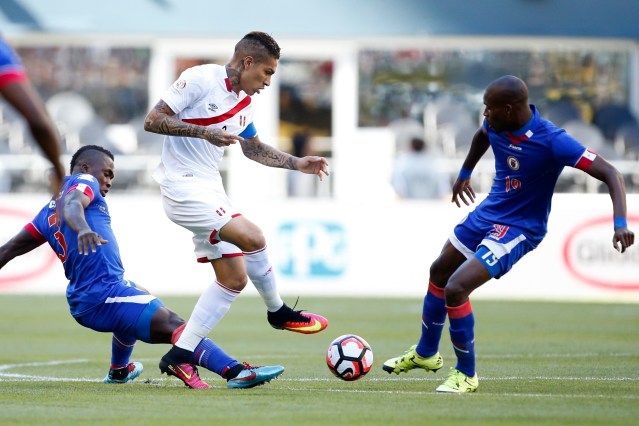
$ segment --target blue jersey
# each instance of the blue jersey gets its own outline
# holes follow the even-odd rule
[[[107,243],[96,247],[97,252],[84,255],[78,254],[77,235],[58,215],[56,209],[56,200],[52,199],[25,228],[37,239],[42,242],[48,242],[63,263],[65,274],[69,282],[66,293],[72,316],[79,315],[103,303],[112,287],[122,282],[124,271],[117,242],[111,227],[111,220],[105,199],[100,193],[99,182],[90,174],[76,174],[66,178],[61,193],[63,197],[72,191],[81,191],[91,199],[84,212],[86,220],[91,229],[102,237]]]
[[[551,201],[555,186],[559,176],[565,166],[575,167],[586,170],[597,155],[588,150],[580,143],[564,131],[540,116],[536,108],[532,105],[533,118],[524,126],[515,132],[504,131],[497,133],[484,120],[483,130],[487,135],[494,153],[496,174],[492,188],[486,199],[479,204],[474,213],[492,223],[508,226],[516,226],[541,239],[547,233],[547,222],[551,207]]]

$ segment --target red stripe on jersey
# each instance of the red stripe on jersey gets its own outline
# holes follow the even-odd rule
[[[594,152],[587,149],[586,149],[579,160],[578,161],[575,165],[575,168],[585,171],[588,169],[595,159],[597,157],[597,153]]]
[[[229,78],[225,78],[225,81],[224,79],[226,86],[227,89],[230,93],[232,90],[232,86],[230,82],[230,80]]]
[[[34,239],[36,239],[39,244],[42,244],[46,242],[45,238],[37,229],[32,223],[28,223],[24,228]]]
[[[85,184],[80,183],[74,185],[68,189],[67,194],[68,194],[72,191],[77,189],[90,198],[91,202],[94,198],[94,194],[92,190],[89,186]]]
[[[524,134],[521,136],[517,137],[513,136],[510,132],[506,132],[510,140],[515,144],[517,144],[521,142],[529,139],[529,137],[525,134]]]
[[[457,319],[466,317],[472,313],[472,307],[469,299],[467,302],[459,306],[455,307],[446,306],[449,318]]]
[[[0,87],[4,87],[6,85],[17,82],[21,82],[26,80],[26,75],[23,71],[19,70],[11,70],[1,75],[0,76]]]
[[[227,120],[234,116],[239,112],[248,106],[251,102],[251,96],[246,96],[243,100],[239,102],[236,106],[227,112],[223,114],[214,117],[202,118],[198,118],[182,119],[183,123],[184,122],[205,126],[219,123]]]

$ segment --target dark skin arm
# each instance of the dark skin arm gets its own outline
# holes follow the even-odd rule
[[[0,270],[10,261],[16,257],[23,255],[33,250],[41,245],[24,227],[19,233],[12,238],[6,243],[0,247]]]
[[[62,209],[62,216],[64,221],[71,229],[77,233],[78,237],[78,250],[79,254],[89,255],[91,252],[96,253],[96,247],[108,242],[91,229],[85,218],[84,211],[91,201],[89,197],[80,191],[73,190],[64,197]]]
[[[463,167],[469,170],[473,170],[478,162],[488,149],[491,146],[487,135],[480,129],[478,129],[474,136],[468,153],[463,164]],[[459,199],[466,205],[470,205],[470,202],[474,203],[476,195],[470,183],[470,179],[459,179],[458,177],[453,185],[452,196],[451,202],[454,202],[459,208],[461,205]]]
[[[8,84],[0,88],[0,92],[5,100],[10,104],[24,117],[28,124],[31,133],[47,158],[53,164],[53,181],[52,185],[55,195],[59,191],[64,175],[64,169],[60,161],[60,149],[58,132],[49,116],[41,99],[29,81],[21,81]]]
[[[613,216],[616,218],[626,218],[627,211],[626,206],[626,194],[623,176],[619,173],[617,169],[600,156],[598,154],[594,161],[586,171],[589,175],[601,181],[607,185],[613,205]],[[634,244],[634,233],[626,227],[616,227],[612,241],[614,248],[622,253],[630,246]]]

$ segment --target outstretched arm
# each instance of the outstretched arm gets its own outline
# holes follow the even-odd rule
[[[239,136],[233,135],[221,129],[184,122],[175,116],[174,111],[161,99],[147,115],[144,124],[144,129],[149,132],[167,135],[189,137],[200,138],[206,140],[212,144],[221,147],[228,146],[244,139]]]
[[[488,137],[480,127],[475,134],[459,175],[453,186],[451,202],[455,202],[458,207],[461,207],[459,199],[466,205],[470,205],[470,201],[474,203],[475,193],[470,183],[470,175],[478,162],[488,149],[490,145]]]
[[[64,169],[60,161],[60,149],[58,132],[46,110],[44,104],[34,88],[28,80],[23,80],[11,83],[0,88],[0,91],[5,100],[10,104],[24,117],[28,124],[31,133],[48,160],[52,163],[54,171],[54,183],[55,195],[58,192],[65,174]]]
[[[19,233],[12,238],[6,243],[0,247],[0,270],[10,261],[16,257],[20,256],[29,252],[41,245],[43,243],[32,236],[24,227]]]
[[[266,166],[299,171],[308,174],[316,174],[322,181],[324,176],[329,176],[328,163],[325,158],[317,156],[307,156],[300,158],[281,151],[267,144],[262,143],[257,135],[250,139],[244,139],[240,141],[240,145],[245,156],[250,159]]]
[[[607,185],[613,204],[613,216],[615,220],[615,230],[613,238],[613,245],[615,249],[623,253],[630,246],[634,243],[634,233],[627,228],[626,219],[627,212],[626,207],[626,192],[623,177],[616,168],[599,155],[598,155],[586,171],[591,176],[603,182]]]
[[[85,216],[84,211],[90,203],[91,199],[81,191],[77,190],[73,190],[64,197],[62,216],[65,222],[78,236],[78,254],[90,255],[89,249],[94,253],[96,252],[96,247],[108,242],[95,232],[91,228],[87,222]]]

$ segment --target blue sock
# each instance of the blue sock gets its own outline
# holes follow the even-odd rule
[[[227,354],[211,340],[205,336],[196,347],[194,351],[194,363],[214,372],[223,377],[225,373],[228,369],[240,364],[239,362]]]
[[[471,377],[475,375],[475,361],[474,338],[474,317],[470,300],[461,305],[454,307],[447,306],[450,326],[449,330],[454,350],[457,357],[457,362],[456,369]]]
[[[429,288],[424,300],[423,307],[421,331],[421,337],[417,345],[416,352],[423,357],[428,357],[433,355],[438,352],[438,348],[445,322],[447,312],[446,309],[444,295],[444,289],[436,286],[431,282],[429,282]]]
[[[129,337],[117,336],[113,333],[112,340],[112,345],[111,368],[121,368],[128,365],[131,355],[133,351],[136,341],[135,339]]]

